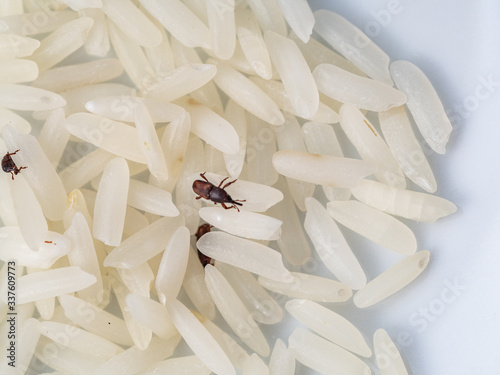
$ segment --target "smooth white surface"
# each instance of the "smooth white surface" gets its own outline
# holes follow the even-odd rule
[[[500,302],[496,295],[500,285],[497,268],[500,263],[500,255],[498,251],[500,214],[499,185],[500,131],[497,113],[500,94],[500,27],[498,23],[500,8],[495,0],[472,2],[445,0],[437,1],[425,0],[415,1],[405,0],[337,1],[309,1],[314,9],[327,8],[338,12],[366,32],[367,28],[371,37],[393,60],[406,59],[418,65],[432,82],[451,118],[453,129],[446,155],[428,154],[429,160],[436,175],[438,189],[436,194],[452,201],[458,206],[458,212],[433,224],[412,224],[420,249],[430,249],[433,258],[428,268],[416,282],[400,293],[372,308],[359,312],[350,305],[335,307],[336,311],[351,317],[354,323],[370,337],[378,327],[384,327],[399,347],[406,363],[410,365],[412,374],[436,375],[441,374],[497,374],[500,362],[496,349],[500,341],[498,337]],[[387,250],[362,248],[370,243],[344,230],[349,236],[348,240],[371,278],[397,260]],[[454,291],[450,286],[458,283],[466,289]],[[408,335],[407,343],[401,339],[402,335]],[[495,82],[490,87],[484,84],[489,81]],[[303,374],[314,374],[305,370]]]

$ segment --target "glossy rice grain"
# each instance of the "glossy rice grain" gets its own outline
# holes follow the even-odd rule
[[[389,72],[389,64],[390,60],[389,56],[359,29],[347,20],[338,14],[327,10],[319,10],[313,13],[316,21],[314,29],[325,41],[366,74],[372,78],[391,85],[392,81]]]
[[[117,246],[121,243],[125,219],[127,200],[129,185],[129,171],[127,163],[124,158],[116,158],[109,162],[104,171],[98,189],[95,205],[94,213],[93,234],[95,238],[110,246]]]
[[[0,106],[3,107],[14,110],[27,111],[42,111],[60,108],[66,105],[66,101],[59,95],[46,90],[28,86],[4,83],[0,83]]]
[[[173,233],[165,249],[156,275],[155,286],[160,302],[164,304],[167,299],[172,299],[176,298],[181,288],[185,273],[188,261],[190,235],[187,227],[181,226]]]
[[[162,216],[169,216],[171,217],[179,215],[179,211],[172,202],[172,197],[170,193],[164,190],[135,179],[130,179],[128,196],[127,197],[127,203],[131,206],[143,211]]]
[[[269,375],[269,370],[268,368],[261,358],[255,353],[253,353],[247,361],[243,369],[243,375]]]
[[[319,103],[319,96],[317,87],[311,72],[301,52],[295,43],[289,39],[271,31],[268,31],[263,35],[270,54],[271,59],[283,83],[286,92],[290,98],[292,105],[297,113],[304,118],[309,118],[317,112]]]
[[[395,218],[387,214],[357,201],[351,200],[349,201],[332,201],[327,204],[328,213],[338,222],[356,232],[368,238],[382,246],[388,249],[401,254],[408,255],[413,254],[417,249],[417,244],[415,236],[410,228]]]
[[[276,339],[275,344],[273,348],[269,362],[269,371],[271,375],[279,374],[282,375],[293,375],[295,372],[295,359],[291,351],[281,339]]]
[[[37,63],[40,73],[52,67],[70,55],[83,45],[93,24],[93,20],[87,17],[83,17],[67,23],[63,25],[42,40],[40,46],[32,56],[33,61]]]
[[[384,329],[379,329],[374,333],[373,340],[376,361],[381,375],[408,375],[408,372],[397,348],[393,341]]]
[[[233,288],[249,311],[252,316],[257,322],[265,324],[275,324],[281,321],[283,317],[283,311],[276,301],[270,296],[251,273],[242,269],[219,262],[215,262],[216,269],[220,271]]]
[[[222,232],[212,232],[204,234],[198,241],[197,244],[198,249],[204,254],[213,259],[221,261],[271,279],[277,281],[286,281],[290,282],[291,277],[290,273],[283,264],[281,254],[274,250],[268,247],[253,241],[244,239]]]
[[[371,306],[387,298],[402,289],[418,277],[424,270],[429,263],[430,255],[429,251],[423,250],[404,259],[392,267],[388,269],[372,280],[363,288],[357,292],[353,298],[353,302],[357,307],[362,308]]]
[[[205,366],[214,372],[221,375],[236,375],[235,370],[227,356],[219,345],[206,329],[187,308],[180,301],[175,300],[167,300],[166,305],[167,310],[175,326],[195,355],[202,361]]]
[[[20,305],[34,301],[51,297],[59,296],[63,295],[84,289],[97,282],[95,276],[81,270],[80,267],[63,267],[34,273],[17,278],[16,302]],[[8,293],[4,293],[3,301]]]
[[[360,201],[370,206],[390,214],[418,221],[430,223],[456,212],[457,208],[453,203],[445,199],[429,194],[407,190],[400,189],[374,181],[368,180],[362,180],[357,186],[352,189],[353,195]]]
[[[444,155],[446,146],[452,130],[452,126],[443,106],[437,94],[430,81],[420,69],[409,61],[398,60],[391,64],[391,75],[399,90],[406,94],[408,98],[407,105],[423,137],[430,147],[436,152]]]
[[[329,185],[346,188],[355,186],[359,180],[373,173],[375,170],[372,165],[362,160],[347,158],[343,158],[327,155],[321,155],[297,151],[287,151],[276,152],[273,156],[273,166],[282,175],[298,180],[323,185]]]
[[[282,222],[272,217],[248,211],[243,211],[239,212],[233,209],[231,210],[215,207],[203,207],[199,212],[202,219],[210,224],[223,231],[234,235],[251,239],[264,240],[275,240],[281,237],[281,226]]]
[[[401,188],[406,188],[406,181],[403,172],[383,139],[374,127],[362,113],[360,110],[351,105],[345,104],[341,107],[340,114],[340,124],[345,133],[360,155],[362,159],[370,163],[377,168],[375,176],[379,181]]]
[[[212,50],[217,57],[222,60],[228,59],[233,55],[236,42],[235,9],[235,0],[226,0],[222,2],[219,0],[206,0],[206,9]]]
[[[241,106],[254,115],[262,120],[274,125],[279,125],[283,123],[283,115],[277,106],[270,97],[249,79],[225,63],[221,62],[217,63],[211,60],[207,60],[217,65],[217,74],[214,78],[214,81],[220,89]]]
[[[240,338],[244,342],[254,351],[263,356],[268,356],[270,352],[269,346],[262,332],[257,325],[248,310],[229,283],[218,270],[211,265],[205,266],[205,280],[209,291],[218,309],[225,320],[232,329]]]
[[[289,345],[297,360],[306,366],[326,375],[339,375],[346,374],[359,375],[372,374],[369,368],[364,362],[354,355],[342,348],[302,328],[298,328],[289,336]]]
[[[379,112],[398,106],[405,104],[406,100],[405,95],[388,84],[351,73],[331,64],[320,64],[314,69],[313,74],[319,90],[327,96],[340,102],[351,104],[357,107],[372,111]]]
[[[428,192],[433,193],[437,190],[437,184],[433,172],[421,147],[413,131],[404,107],[396,107],[379,113],[379,122],[382,133],[392,153],[406,176],[416,184]]]
[[[354,353],[364,357],[371,357],[372,353],[361,332],[347,319],[335,312],[313,301],[302,299],[295,299],[287,302],[285,306],[287,310],[293,317],[313,331],[334,343]]]
[[[300,298],[320,302],[344,302],[348,300],[352,297],[352,290],[346,285],[331,279],[303,273],[291,272],[293,278],[291,282],[287,281],[284,282],[266,278],[261,276],[258,281],[263,287],[274,292],[285,295],[292,298]]]
[[[343,283],[354,289],[361,289],[366,283],[366,277],[364,272],[359,263],[338,227],[325,208],[315,199],[311,197],[306,199],[306,203],[307,211],[304,223],[304,227],[310,238],[321,260],[330,271]]]
[[[284,17],[290,27],[297,36],[305,43],[307,43],[311,35],[315,21],[313,13],[308,3],[301,0],[278,0],[278,2]]]

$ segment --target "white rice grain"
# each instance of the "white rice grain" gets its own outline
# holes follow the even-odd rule
[[[349,104],[345,104],[341,107],[340,114],[340,123],[342,128],[349,139],[353,144],[363,160],[367,161],[376,167],[375,177],[380,181],[404,189],[406,186],[406,181],[402,171],[387,145],[375,128],[362,113],[360,110]]]
[[[285,36],[287,33],[287,26],[278,2],[275,0],[248,0],[247,2],[258,21],[263,31],[271,30],[281,35]]]
[[[50,19],[51,22],[38,22],[38,17],[40,17],[40,10],[32,10],[26,8],[27,12],[23,14],[19,14],[3,17],[2,28],[10,33],[18,34],[23,36],[30,35],[37,35],[49,33],[66,24],[71,21],[75,20],[79,16],[74,12],[65,10],[63,11],[49,11]],[[31,49],[34,43],[30,41],[30,43],[25,48]]]
[[[167,300],[165,305],[170,315],[175,326],[186,342],[198,358],[202,361],[204,365],[216,374],[225,375],[236,375],[235,370],[227,356],[219,345],[206,329],[187,308],[180,302],[176,300]]]
[[[177,39],[183,44],[188,47],[197,47],[210,48],[209,30],[191,10],[179,0],[139,0],[139,3],[154,17]]]
[[[59,95],[49,91],[33,87],[3,83],[0,86],[0,106],[10,109],[24,111],[39,111],[50,110],[60,108],[66,105],[66,101]]]
[[[221,62],[218,63],[212,60],[207,61],[216,65],[217,71],[214,81],[221,90],[225,93],[233,100],[248,111],[257,117],[273,125],[280,125],[284,121],[283,116],[277,105],[273,102],[271,98],[249,79],[225,63]]]
[[[101,275],[98,261],[93,242],[93,239],[87,222],[82,213],[76,212],[72,220],[71,226],[64,233],[72,242],[72,247],[68,254],[69,262],[71,266],[78,266],[84,271],[92,275],[96,278],[96,283],[85,289],[79,291],[78,296],[84,300],[91,302],[98,303],[102,302],[103,288]]]
[[[209,319],[215,319],[215,306],[206,286],[204,279],[204,268],[200,262],[197,254],[194,249],[190,247],[188,258],[188,262],[183,283],[183,287],[189,298],[196,308],[202,314]]]
[[[198,357],[194,356],[187,356],[183,357],[179,357],[166,360],[158,363],[146,372],[142,373],[142,375],[160,375],[165,374],[188,375],[208,375],[212,372],[205,366],[203,364]]]
[[[71,325],[52,321],[42,321],[40,324],[40,333],[58,343],[83,354],[103,360],[106,360],[123,351],[121,347],[106,339],[82,329]]]
[[[240,339],[254,351],[263,356],[268,356],[270,352],[269,346],[265,338],[250,313],[229,283],[218,270],[211,265],[205,266],[205,281],[209,291],[218,309],[228,324]]]
[[[342,348],[312,333],[301,328],[297,328],[289,338],[289,347],[293,352],[297,360],[306,366],[326,375],[340,375],[344,374],[359,375],[371,374],[371,370],[364,362],[354,355]]]
[[[3,126],[7,124],[13,127],[17,132],[25,134],[29,134],[31,131],[31,126],[29,122],[25,119],[14,112],[8,109],[0,108],[0,116],[3,120],[0,126],[0,131],[2,130]]]
[[[348,188],[355,186],[359,180],[373,173],[375,169],[372,165],[367,162],[357,159],[343,158],[327,155],[321,155],[297,151],[277,151],[273,156],[272,162],[274,167],[280,174],[297,180],[324,185],[331,185],[339,187]]]
[[[229,175],[233,178],[238,178],[243,168],[246,154],[247,142],[247,124],[246,113],[244,109],[232,100],[228,100],[225,110],[224,116],[227,121],[232,124],[239,137],[239,149],[237,153],[233,154],[224,154],[225,165]]]
[[[146,159],[141,150],[137,138],[137,130],[131,126],[99,116],[87,113],[75,113],[67,118],[65,122],[66,129],[73,135],[96,146],[114,154],[139,163],[146,163]]]
[[[456,212],[457,208],[453,203],[447,200],[433,195],[407,190],[403,190],[374,181],[368,180],[362,180],[357,186],[352,189],[353,195],[362,202],[387,213],[422,222],[434,222],[440,218]]]
[[[269,295],[250,272],[216,261],[215,266],[222,274],[230,284],[249,311],[255,321],[265,324],[275,324],[281,321],[283,317],[283,311],[276,301]]]
[[[295,299],[287,302],[285,308],[297,320],[318,334],[338,345],[354,353],[364,357],[371,357],[372,353],[362,334],[350,321],[333,311],[313,301]]]
[[[176,299],[180,290],[186,269],[188,260],[190,235],[189,231],[185,226],[181,226],[173,233],[165,249],[156,277],[155,286],[160,302],[164,304],[167,299]]]
[[[32,56],[31,59],[37,63],[40,72],[43,72],[57,64],[70,55],[83,45],[91,28],[93,25],[93,20],[87,17],[83,17],[66,23],[43,39],[40,46]]]
[[[89,8],[101,8],[103,4],[101,0],[60,0],[73,10],[78,11]]]
[[[13,83],[30,82],[35,80],[38,76],[38,68],[37,64],[32,61],[24,59],[13,59],[9,60],[0,60],[0,82],[9,83]]]
[[[309,118],[317,112],[319,103],[319,96],[316,84],[309,68],[300,50],[295,43],[289,39],[271,31],[268,31],[263,35],[272,61],[283,83],[286,92],[289,96],[293,107],[300,117]]]
[[[336,221],[356,232],[368,238],[382,246],[390,250],[406,255],[413,254],[417,249],[417,244],[415,236],[410,228],[395,218],[378,210],[357,201],[351,200],[349,201],[332,201],[327,204],[328,211]]]
[[[250,77],[250,80],[263,90],[276,104],[280,109],[284,111],[300,117],[301,114],[296,111],[289,96],[285,91],[283,84],[281,82],[272,80],[266,80],[259,77]],[[321,102],[319,102],[318,111],[307,118],[309,119],[323,123],[335,123],[339,121],[339,117],[336,112]]]
[[[28,247],[33,251],[37,251],[48,231],[48,225],[40,205],[38,202],[34,193],[22,175],[18,176],[10,187],[12,202],[22,238]]]
[[[91,333],[102,337],[119,345],[132,346],[133,343],[124,321],[121,319],[81,299],[68,295],[63,295],[59,298],[59,302],[63,308],[66,315],[71,321],[85,329]]]
[[[389,297],[406,286],[418,277],[424,270],[429,263],[430,255],[429,251],[425,250],[416,253],[404,259],[392,267],[388,269],[372,280],[363,288],[357,292],[353,298],[354,303],[357,307],[362,308],[371,306]]]
[[[282,233],[280,237],[277,241],[280,249],[283,255],[291,264],[296,266],[301,265],[307,262],[311,255],[311,251],[300,220],[292,198],[287,190],[288,188],[282,176],[276,187],[284,191],[284,197],[283,201],[274,206],[269,210],[269,214],[283,222],[281,227]]]
[[[106,58],[78,64],[70,65],[66,65],[50,69],[44,72],[31,84],[36,87],[55,92],[60,92],[72,89],[81,86],[103,82],[113,79],[119,76],[123,73],[123,68],[119,60],[112,58]]]
[[[40,272],[23,276],[17,279],[17,302],[19,305],[46,298],[63,295],[84,289],[95,283],[96,277],[83,271],[78,267],[64,267]],[[4,293],[5,298],[4,302],[8,293]]]
[[[318,88],[321,92],[335,100],[345,103],[351,104],[357,107],[373,111],[379,112],[387,110],[393,107],[405,104],[406,100],[405,95],[388,84],[351,73],[331,64],[320,64],[313,70],[313,75]]]
[[[164,250],[170,238],[177,228],[185,224],[182,216],[172,218],[168,217],[160,218],[145,228],[139,231],[124,241],[109,253],[104,262],[104,267],[113,267],[131,269],[145,262]]]
[[[145,84],[150,83],[152,69],[149,64],[144,52],[140,45],[133,40],[108,18],[106,18],[109,37],[116,54],[122,65],[125,71],[137,87],[141,88]]]
[[[422,135],[431,148],[436,152],[444,155],[446,146],[452,130],[452,126],[445,112],[444,107],[430,81],[420,69],[410,62],[401,60],[391,63],[391,74],[398,88],[408,96],[408,107]]]
[[[162,35],[155,25],[151,22],[145,14],[136,7],[132,1],[128,0],[102,0],[102,10],[113,22],[119,28],[129,37],[137,43],[142,46],[151,48],[159,45],[162,39]],[[129,21],[133,19],[133,23]]]
[[[150,345],[146,349],[142,350],[134,346],[114,356],[98,367],[93,373],[95,375],[133,375],[144,371],[152,364],[164,360],[172,355],[179,342],[179,336],[176,336],[168,340],[163,340],[157,337],[153,338]]]
[[[222,208],[214,207],[205,207],[200,209],[199,214],[202,219],[225,232],[238,236],[251,239],[264,240],[275,240],[281,237],[281,221],[271,217],[247,211],[238,212],[235,210],[226,210]]]
[[[277,339],[273,348],[269,362],[269,375],[293,375],[295,372],[295,359],[292,352],[288,349],[286,345],[281,339]]]
[[[150,173],[157,179],[161,181],[166,181],[168,178],[168,171],[165,158],[154,124],[146,106],[139,101],[134,109],[134,121],[137,131],[137,139],[140,148],[146,160]]]
[[[306,199],[307,212],[304,223],[304,227],[310,238],[320,258],[327,268],[343,283],[354,289],[361,289],[366,283],[366,276],[358,261],[338,227],[325,208],[315,199],[311,197]]]
[[[246,9],[242,9],[236,12],[236,30],[239,43],[246,58],[253,70],[262,78],[267,80],[272,78],[272,64],[259,25],[253,13]]]
[[[346,285],[334,280],[322,277],[302,273],[292,272],[293,280],[289,282],[278,281],[260,276],[257,281],[265,288],[274,292],[282,294],[292,298],[301,298],[321,302],[343,302],[349,300],[352,296],[352,290]]]
[[[16,226],[4,226],[0,228],[0,259],[5,262],[11,259],[16,259],[17,264],[21,266],[32,267],[36,267],[42,269],[48,269],[60,258],[68,253],[71,245],[68,239],[63,235],[53,232],[48,232],[43,236],[43,240],[48,241],[48,237],[52,239],[52,243],[47,243],[41,242],[39,247],[33,250],[26,243],[21,233],[20,227]]]
[[[270,248],[256,242],[236,237],[226,233],[220,232],[211,232],[204,235],[198,240],[197,245],[198,249],[204,254],[214,259],[246,270],[250,272],[258,274],[276,281],[286,281],[290,282],[291,277],[290,273],[283,264],[281,254]]]
[[[212,63],[202,64],[198,64],[195,63],[183,65],[158,78],[153,78],[152,82],[145,82],[142,92],[143,96],[163,101],[170,101],[181,98],[186,95],[198,89],[207,83],[216,75],[217,71],[216,67]]]
[[[222,117],[205,106],[193,99],[184,99],[177,102],[187,110],[191,118],[191,132],[193,133],[210,145],[224,153],[231,154],[237,153],[239,149],[239,139],[238,135],[231,124]]]
[[[19,332],[16,338],[16,345],[17,352],[15,358],[15,366],[11,366],[6,358],[0,366],[0,372],[5,375],[11,375],[24,374],[27,370],[31,368],[30,363],[39,340],[40,336],[40,323],[37,319],[29,318],[17,326],[18,328]]]
[[[0,36],[0,51],[3,59],[5,60],[31,56],[36,49],[40,47],[40,42],[35,39],[21,36],[14,33],[2,33]],[[5,22],[5,17],[1,20]]]
[[[104,171],[99,186],[95,203],[94,213],[93,234],[95,238],[110,246],[117,246],[121,243],[125,219],[127,200],[129,185],[129,168],[124,158],[116,158],[109,162]]]
[[[208,20],[209,32],[212,51],[217,57],[223,60],[229,59],[233,55],[236,42],[236,37],[235,16],[234,12],[235,8],[235,0],[226,0],[222,2],[219,0],[206,0],[206,9]]]
[[[433,193],[437,190],[437,184],[434,175],[425,155],[413,131],[404,107],[396,107],[383,112],[379,112],[379,122],[382,133],[392,153],[403,171],[408,178],[428,192]]]
[[[101,9],[87,8],[80,11],[82,16],[91,18],[94,22],[94,23],[88,34],[87,38],[84,44],[84,49],[87,54],[92,56],[103,57],[107,55],[110,49],[110,43],[107,25],[105,16]]]
[[[359,29],[343,17],[333,12],[326,10],[319,10],[313,13],[316,21],[314,29],[323,39],[346,58],[356,65],[359,69],[372,78],[391,85],[392,83],[389,71],[390,57],[383,51]]]
[[[65,115],[64,110],[61,108],[52,111],[45,121],[38,137],[38,141],[44,152],[54,168],[57,168],[68,143],[70,136],[70,134],[64,126]]]
[[[388,334],[384,329],[378,329],[374,334],[373,340],[375,356],[379,370],[381,375],[408,375],[408,372],[396,346]]]
[[[130,179],[127,203],[131,206],[143,211],[162,216],[175,216],[179,215],[179,211],[172,202],[172,197],[170,193],[164,190],[134,179]]]
[[[343,157],[343,153],[336,135],[334,129],[329,125],[316,122],[307,122],[302,125],[302,130],[304,134],[304,140],[308,152],[316,154],[326,155],[330,155],[338,157]],[[323,185],[322,188],[328,200],[346,200],[350,198],[351,193],[349,189],[343,188],[339,188],[332,186]]]
[[[307,43],[312,33],[315,21],[313,13],[308,3],[301,0],[278,0],[278,2],[284,17],[290,27],[297,36],[305,43]]]
[[[177,330],[174,326],[168,313],[164,306],[159,303],[141,295],[131,293],[126,296],[126,304],[132,318],[138,323],[152,330],[154,334],[165,340],[170,338],[177,334]]]

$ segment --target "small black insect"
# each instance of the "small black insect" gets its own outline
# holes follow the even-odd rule
[[[247,200],[233,200],[231,197],[224,189],[238,180],[235,180],[227,183],[222,187],[222,185],[229,177],[223,179],[218,186],[216,186],[208,181],[205,176],[205,172],[199,175],[206,181],[200,180],[194,180],[192,187],[194,192],[199,195],[195,198],[198,199],[204,198],[210,200],[215,203],[221,203],[222,207],[226,209],[234,208],[240,211],[236,205],[242,206],[240,202],[244,202]],[[226,203],[230,203],[232,206],[226,206],[225,202]]]
[[[3,157],[2,162],[1,161],[3,171],[7,173],[11,173],[12,177],[12,180],[14,180],[14,175],[16,175],[21,172],[22,169],[26,169],[28,167],[23,166],[19,168],[16,165],[10,156],[15,154],[19,151],[19,149],[12,153],[8,153]]]
[[[195,235],[197,240],[199,240],[201,236],[202,236],[207,233],[211,231],[210,230],[213,226],[209,224],[206,223],[199,226]],[[198,256],[200,261],[204,268],[207,264],[209,264],[213,265],[214,263],[213,259],[207,256],[202,253],[197,248]]]

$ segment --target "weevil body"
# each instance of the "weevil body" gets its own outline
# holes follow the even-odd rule
[[[2,170],[6,173],[11,173],[12,177],[12,180],[14,180],[14,175],[16,175],[20,173],[22,169],[26,169],[28,168],[24,166],[20,167],[17,167],[13,160],[12,161],[11,155],[13,155],[20,151],[19,149],[12,153],[7,153],[3,158],[1,163],[2,165]]]
[[[210,231],[213,226],[207,223],[206,223],[199,226],[195,235],[197,240],[199,240],[201,236],[202,236]],[[209,264],[213,265],[214,263],[213,259],[207,256],[202,253],[197,248],[198,257],[200,261],[204,268],[207,264]]]
[[[215,203],[219,203],[226,209],[234,208],[239,211],[237,205],[242,206],[241,202],[245,202],[245,200],[233,200],[231,196],[224,189],[238,180],[236,180],[226,183],[223,187],[222,185],[229,177],[223,179],[217,187],[206,179],[205,172],[200,174],[203,180],[194,180],[192,187],[194,192],[199,195],[195,198],[198,199],[204,198],[211,201]],[[228,207],[226,203],[232,204]]]

